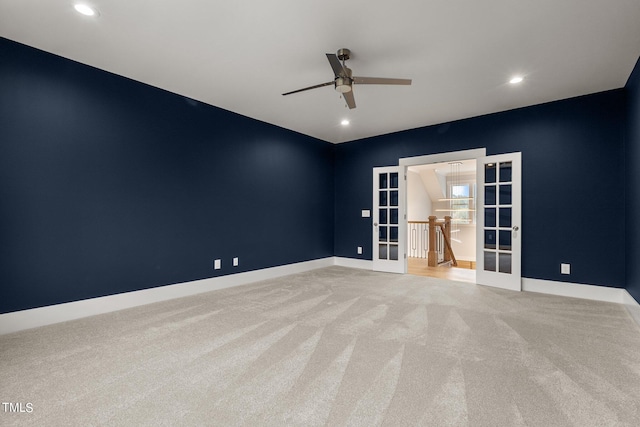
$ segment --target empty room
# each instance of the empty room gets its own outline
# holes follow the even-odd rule
[[[264,2],[74,1],[0,0],[0,426],[168,425],[263,426],[637,426],[640,415],[640,226],[640,43],[640,1],[534,1]]]

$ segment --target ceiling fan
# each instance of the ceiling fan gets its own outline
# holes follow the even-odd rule
[[[352,76],[352,69],[345,66],[345,61],[350,58],[350,50],[345,48],[337,50],[337,54],[326,54],[328,60],[334,72],[334,80],[289,92],[283,94],[283,96],[326,86],[333,84],[336,91],[340,92],[344,98],[349,108],[352,109],[356,107],[355,100],[353,93],[353,84],[370,84],[393,85],[411,85],[412,79],[365,77]]]

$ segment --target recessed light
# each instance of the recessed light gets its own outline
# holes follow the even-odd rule
[[[74,9],[78,12],[86,16],[97,16],[98,14],[97,10],[85,4],[81,4],[79,3],[74,5]]]
[[[510,79],[509,83],[513,84],[517,84],[522,82],[523,81],[523,77],[521,76],[515,76]]]
[[[341,125],[346,126],[350,124],[350,121],[346,119],[345,119],[341,121]]]

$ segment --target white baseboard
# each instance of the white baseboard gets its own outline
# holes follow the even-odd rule
[[[522,291],[542,293],[570,297],[623,304],[637,325],[640,326],[640,304],[628,293],[626,289],[582,284],[569,283],[536,279],[522,278]]]
[[[640,326],[640,304],[630,295],[626,289],[582,284],[569,283],[536,279],[522,278],[522,290],[526,291],[593,300],[623,304],[637,325]]]
[[[524,291],[541,293],[601,301],[623,304],[623,293],[627,293],[625,289],[583,284],[570,283],[528,278],[522,278],[522,290]]]
[[[623,297],[623,303],[627,309],[629,313],[638,325],[640,326],[640,303],[633,298],[628,292],[629,291],[624,290]]]
[[[369,260],[357,259],[342,257],[334,257],[334,265],[360,269],[371,270],[373,269],[373,261]]]
[[[328,257],[320,259],[247,272],[130,292],[14,312],[4,314],[0,314],[0,335],[81,318],[192,295],[247,284],[335,265],[372,271],[374,261],[340,257]],[[640,305],[625,289],[522,278],[522,290],[570,297],[580,298],[624,304],[635,321],[640,325]]]
[[[129,292],[107,296],[19,311],[4,314],[0,314],[0,335],[6,334],[23,330],[67,321],[148,304],[246,284],[335,265],[334,256],[320,259],[275,267],[223,276]]]

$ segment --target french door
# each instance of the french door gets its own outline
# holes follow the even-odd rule
[[[477,202],[476,281],[479,284],[520,291],[521,283],[521,152],[477,158]]]
[[[406,232],[405,205],[404,191],[406,187],[404,183],[404,167],[395,166],[373,168],[373,228],[372,232],[373,240],[373,270],[378,271],[405,273]]]

